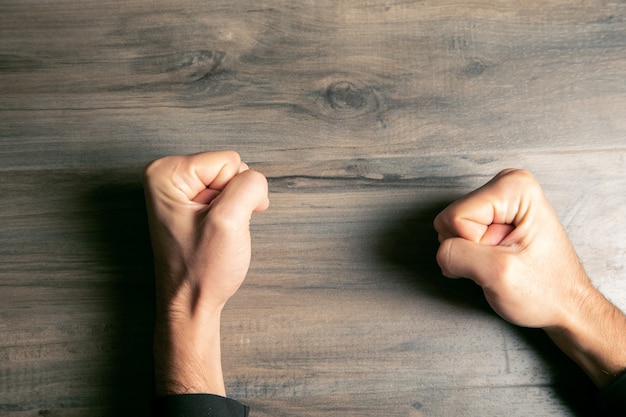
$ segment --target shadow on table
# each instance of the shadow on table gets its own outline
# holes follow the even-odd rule
[[[382,261],[402,269],[405,273],[399,275],[403,285],[449,302],[452,308],[467,308],[482,311],[486,314],[497,316],[485,299],[481,288],[469,279],[448,279],[443,276],[436,260],[438,245],[437,234],[433,227],[433,222],[436,215],[448,205],[451,201],[435,201],[430,204],[417,206],[403,217],[390,219],[390,226],[379,238],[377,253]],[[551,389],[563,402],[569,406],[572,413],[577,416],[598,416],[594,406],[597,389],[578,366],[562,353],[542,330],[522,328],[511,325],[515,333],[529,344],[540,356],[553,383]]]
[[[152,261],[142,187],[139,180],[124,174],[104,175],[89,182],[94,185],[88,196],[86,206],[91,208],[97,226],[99,247],[103,252],[102,260],[112,277],[107,298],[110,305],[110,319],[115,325],[114,351],[108,359],[111,365],[106,397],[110,399],[111,415],[148,415],[153,386],[152,365],[152,339],[154,291]],[[450,302],[451,308],[466,308],[482,310],[485,314],[495,315],[485,300],[481,289],[468,279],[450,280],[443,278],[434,257],[439,243],[431,222],[437,214],[449,201],[438,201],[431,204],[415,207],[407,216],[390,219],[390,226],[379,238],[377,254],[383,261],[406,271],[402,284]],[[514,331],[538,352],[553,382],[551,389],[564,403],[569,404],[572,413],[577,416],[595,415],[591,409],[596,389],[579,368],[563,355],[541,330],[514,327]]]
[[[128,415],[138,416],[149,415],[149,407],[153,392],[153,371],[152,340],[154,317],[154,285],[151,250],[145,209],[143,189],[137,173],[114,173],[108,172],[89,180],[92,187],[84,204],[93,216],[94,239],[101,265],[107,278],[103,297],[107,306],[108,318],[114,339],[105,343],[111,346],[106,368],[109,381],[104,381],[107,415],[123,416]]]

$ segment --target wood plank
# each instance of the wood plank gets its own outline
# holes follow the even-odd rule
[[[593,279],[623,307],[626,293],[621,277],[626,231],[622,225],[595,220],[620,216],[626,183],[626,152],[595,152],[528,155],[503,154],[491,159],[464,157],[383,158],[367,160],[257,164],[269,176],[272,207],[254,219],[254,257],[248,281],[229,305],[224,318],[224,362],[230,394],[260,407],[259,413],[318,415],[333,407],[351,416],[370,406],[373,415],[439,415],[466,407],[472,414],[497,415],[505,408],[512,415],[526,415],[529,409],[540,415],[570,415],[571,399],[562,392],[579,392],[579,398],[589,398],[591,391],[585,377],[540,333],[520,330],[506,324],[490,312],[477,288],[468,282],[443,280],[434,263],[435,239],[431,224],[434,215],[445,203],[479,185],[502,168],[516,164],[533,170],[561,215]],[[107,171],[13,171],[0,182],[0,228],[3,232],[0,254],[0,282],[2,286],[0,356],[4,358],[0,378],[0,402],[4,410],[27,416],[33,410],[92,409],[96,413],[129,402],[140,415],[149,398],[150,377],[151,279],[139,168]],[[500,403],[494,391],[516,396],[516,402]],[[572,172],[584,172],[584,186]],[[417,401],[425,408],[411,410]]]
[[[254,415],[487,416],[583,416],[594,392],[587,378],[539,332],[510,327],[491,312],[477,287],[466,281],[443,280],[434,261],[436,242],[431,223],[436,212],[453,199],[484,183],[501,169],[513,166],[532,170],[546,190],[595,284],[622,309],[626,309],[624,197],[626,193],[626,3],[597,0],[573,4],[567,1],[348,1],[282,2],[200,1],[8,1],[0,5],[0,356],[0,416],[146,415],[151,388],[152,275],[140,177],[142,165],[161,155],[231,147],[270,179],[271,209],[253,219],[254,257],[246,284],[228,306],[224,319],[224,360],[229,394],[253,405]]]
[[[252,10],[245,4],[213,2],[210,8],[197,0],[174,4],[127,2],[121,10],[110,3],[64,3],[64,7],[50,8],[43,3],[7,3],[0,19],[0,38],[11,40],[0,45],[3,72],[0,103],[1,135],[7,149],[0,155],[2,168],[129,164],[137,157],[235,147],[251,158],[275,161],[316,159],[457,153],[490,153],[503,150],[624,149],[626,128],[621,108],[626,108],[626,60],[622,52],[626,44],[626,7],[620,3],[591,2],[574,7],[570,2],[552,2],[549,7],[505,2],[489,5],[446,2],[435,5],[423,2],[407,3],[326,2],[290,7],[272,2],[256,4]]]

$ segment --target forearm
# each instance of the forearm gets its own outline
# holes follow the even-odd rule
[[[205,317],[168,318],[157,323],[155,330],[154,341],[155,371],[155,387],[157,396],[176,394],[207,393],[225,396],[225,390],[221,362],[220,323],[220,311]]]
[[[557,345],[563,351],[584,370],[599,388],[605,387],[613,381],[626,370],[626,316],[597,290],[591,289],[588,294],[581,298],[579,309],[570,314],[566,322],[561,326],[545,329],[547,333]]]

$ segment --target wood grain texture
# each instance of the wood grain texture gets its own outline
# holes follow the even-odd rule
[[[438,210],[508,166],[532,170],[553,203],[595,284],[622,309],[626,309],[626,226],[623,221],[626,190],[626,3],[615,1],[566,2],[460,1],[238,1],[41,1],[3,1],[0,5],[0,409],[0,416],[74,416],[147,415],[151,386],[152,273],[140,175],[145,163],[161,155],[231,148],[270,179],[271,209],[253,218],[253,260],[247,281],[224,314],[224,364],[229,394],[252,405],[254,416],[588,416],[594,390],[584,375],[539,332],[509,326],[492,313],[472,283],[442,279],[435,262],[436,239],[430,223]]]

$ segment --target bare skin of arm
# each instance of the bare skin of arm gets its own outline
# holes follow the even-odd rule
[[[156,394],[208,393],[226,396],[221,362],[220,322],[222,310],[227,301],[239,288],[246,276],[250,264],[251,242],[249,227],[252,213],[265,210],[269,205],[267,182],[264,176],[248,167],[234,151],[223,151],[184,156],[168,157],[152,162],[144,171],[144,180],[149,223],[155,261],[156,287],[156,320],[154,342]]]
[[[444,275],[450,278],[468,277],[481,286],[489,304],[502,318],[516,325],[544,329],[551,339],[588,374],[598,387],[605,387],[626,370],[626,316],[593,286],[583,268],[557,216],[534,177],[529,172],[521,170],[505,170],[483,186],[452,204],[438,215],[434,223],[440,242],[437,259]]]

